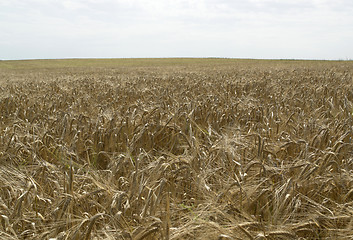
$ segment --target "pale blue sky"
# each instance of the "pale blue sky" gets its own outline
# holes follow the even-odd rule
[[[209,57],[319,59],[353,59],[353,0],[347,0],[213,0],[61,0],[0,0],[0,59],[74,58],[119,58],[142,57]]]

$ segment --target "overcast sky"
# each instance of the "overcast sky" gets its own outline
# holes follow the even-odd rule
[[[353,0],[347,0],[61,0],[0,0],[0,59],[74,58],[119,58],[142,57],[208,57],[314,59],[353,59]]]

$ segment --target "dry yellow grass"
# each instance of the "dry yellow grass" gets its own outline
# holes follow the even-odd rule
[[[210,59],[204,60],[196,59],[110,60],[1,61],[0,67],[0,239],[250,239],[353,239],[353,147],[352,143],[353,97],[353,62],[295,61],[269,61]]]

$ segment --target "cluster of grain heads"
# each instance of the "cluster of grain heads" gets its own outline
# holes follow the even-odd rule
[[[0,238],[9,239],[305,239],[349,239],[352,235],[353,196],[352,119],[353,99],[351,66],[336,67],[314,64],[309,68],[299,65],[247,65],[220,65],[214,70],[196,66],[190,69],[133,68],[123,69],[97,69],[88,74],[84,72],[43,72],[38,75],[18,75],[17,81],[9,81],[1,88],[0,117]]]

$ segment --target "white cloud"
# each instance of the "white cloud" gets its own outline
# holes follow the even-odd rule
[[[0,29],[2,36],[0,43],[0,58],[39,58],[76,57],[137,57],[206,56],[276,58],[353,58],[353,51],[349,43],[353,41],[353,2],[349,0],[330,1],[326,0],[280,0],[158,0],[151,1],[143,0],[66,0],[62,1],[46,0],[0,0]]]
[[[78,1],[66,0],[65,1],[61,1],[61,4],[66,8],[70,10],[76,10],[85,8],[85,6],[82,2]]]

